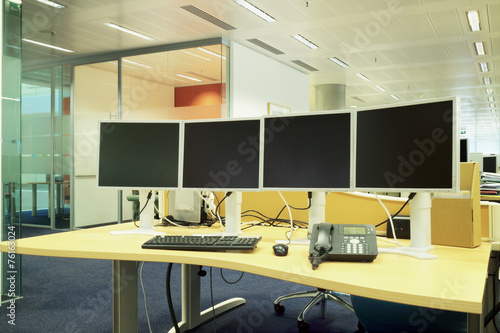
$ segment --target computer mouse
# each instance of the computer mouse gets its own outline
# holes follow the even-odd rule
[[[288,252],[288,246],[285,244],[275,244],[273,247],[274,254],[277,256],[286,256]]]

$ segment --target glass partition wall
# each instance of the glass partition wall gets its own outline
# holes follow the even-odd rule
[[[69,228],[69,187],[71,159],[70,100],[70,66],[57,66],[50,69],[23,73],[22,80],[22,203],[23,217],[22,223],[29,226],[48,227],[62,229]]]
[[[61,229],[70,229],[130,220],[135,198],[131,192],[97,188],[96,179],[98,139],[97,125],[100,119],[199,119],[227,117],[228,75],[228,46],[220,39],[217,43],[191,42],[156,48],[154,52],[127,51],[127,57],[116,53],[77,59],[74,64],[60,65],[47,69],[24,72],[22,85],[23,95],[22,124],[23,131],[22,150],[22,184],[23,210],[26,216],[25,224]]]
[[[1,115],[2,119],[1,138],[1,164],[2,194],[3,198],[1,206],[2,212],[0,235],[1,240],[14,241],[22,236],[21,221],[21,159],[20,155],[21,145],[21,20],[21,8],[19,4],[7,1],[1,1],[2,5],[0,12],[3,29],[3,37],[4,44],[1,54],[1,73],[2,77],[1,96]],[[15,253],[15,248],[9,253],[2,253],[0,261],[1,265],[0,278],[0,301],[5,302],[20,297],[22,293],[21,286],[21,275],[22,271],[21,256]]]

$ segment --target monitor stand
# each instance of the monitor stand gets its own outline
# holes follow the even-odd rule
[[[139,219],[140,223],[140,227],[135,229],[127,230],[115,231],[111,231],[110,234],[115,235],[151,235],[149,236],[165,235],[165,232],[159,232],[154,230],[154,203],[156,191],[144,190],[139,190],[139,206],[141,209]],[[148,201],[148,196],[150,192],[152,193],[151,197]]]
[[[406,247],[378,247],[378,253],[389,253],[410,256],[420,259],[436,259],[438,256],[428,253],[428,252],[434,248],[431,245],[431,212],[432,200],[431,193],[417,193],[414,198],[410,202],[410,219],[411,241],[411,245]]]
[[[325,222],[326,218],[325,210],[326,208],[326,197],[328,193],[323,191],[316,191],[312,193],[311,202],[311,206],[309,210],[308,231],[306,238],[291,239],[290,241],[286,240],[276,240],[276,243],[286,243],[310,246],[310,240],[312,232],[314,226],[321,222]]]
[[[204,234],[199,235],[205,236],[210,235],[235,236],[241,234],[241,213],[242,195],[242,191],[233,191],[230,195],[226,197],[225,210],[225,227],[224,231],[214,233]]]

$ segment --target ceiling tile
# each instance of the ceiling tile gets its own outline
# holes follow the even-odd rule
[[[334,0],[320,0],[320,1],[323,5],[331,10],[341,15],[350,15],[357,14],[360,12],[361,8],[357,3],[356,1]],[[316,1],[311,3],[312,7]]]
[[[407,43],[409,41],[413,40],[413,36],[408,29],[403,23],[399,17],[394,16],[383,29],[392,42],[396,42],[398,43],[403,42]]]
[[[427,15],[425,14],[415,14],[417,15],[412,15],[404,17],[404,23],[414,38],[418,40],[422,40],[434,38],[438,37],[438,36]]]
[[[407,61],[407,63],[414,64],[418,63],[422,63],[430,61],[428,57],[424,52],[419,46],[414,46],[416,47],[408,47],[401,49],[402,54],[406,57]]]
[[[450,58],[443,45],[441,44],[435,44],[433,45],[426,45],[422,46],[422,50],[424,51],[431,61],[445,61],[450,59]]]
[[[456,42],[448,43],[444,44],[444,46],[451,59],[470,59],[471,55],[469,47],[468,47],[466,42],[465,42],[459,41],[461,42]]]
[[[449,10],[436,12],[430,12],[429,15],[432,22],[438,33],[439,37],[443,38],[455,36],[462,35],[462,28],[457,16],[456,12],[453,8]]]

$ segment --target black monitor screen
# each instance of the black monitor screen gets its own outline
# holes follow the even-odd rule
[[[149,189],[178,188],[180,122],[145,122],[109,121],[111,122],[100,122],[99,160],[98,169],[98,186],[105,187]]]
[[[483,157],[483,172],[487,172],[496,173],[497,171],[497,157],[495,156],[487,156]]]
[[[468,139],[461,139],[460,142],[460,162],[469,162],[468,147]]]
[[[260,119],[233,119],[229,120],[222,120],[198,122],[185,122],[184,127],[183,188],[195,189],[255,190],[259,188],[259,168],[260,152],[259,137],[261,123]]]
[[[406,191],[457,190],[456,174],[458,166],[458,146],[455,120],[454,100],[447,100],[438,102],[401,106],[357,112],[356,157],[356,189],[362,189],[387,190],[398,189]]]
[[[264,118],[263,188],[281,190],[344,190],[350,188],[351,156],[351,113],[345,112],[343,113],[317,113],[313,114],[271,117]]]

